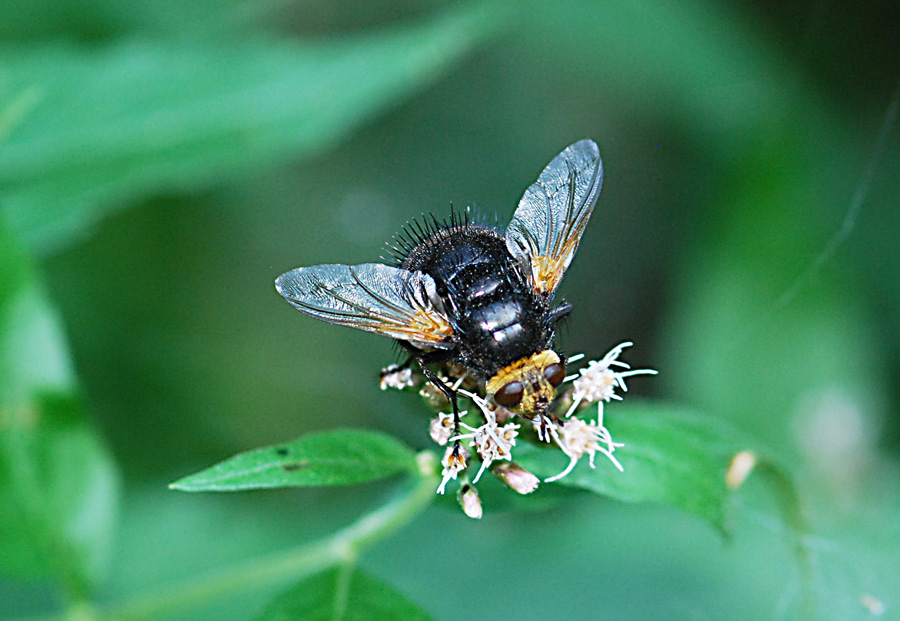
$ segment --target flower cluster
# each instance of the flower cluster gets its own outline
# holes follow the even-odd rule
[[[598,403],[598,427],[603,427],[603,404],[608,403],[612,400],[623,400],[622,396],[615,393],[615,388],[620,388],[623,392],[627,392],[625,378],[633,375],[646,374],[656,375],[657,371],[649,369],[631,370],[629,365],[617,359],[625,347],[629,347],[634,344],[630,342],[624,342],[614,348],[598,361],[590,361],[586,368],[579,369],[579,376],[574,376],[573,387],[572,404],[564,417],[569,418],[578,408],[583,403]],[[615,371],[612,367],[626,369],[623,371]]]
[[[461,422],[461,426],[470,432],[454,436],[449,440],[471,440],[471,446],[475,449],[482,461],[482,465],[472,482],[477,483],[486,468],[498,460],[511,460],[511,452],[516,443],[515,439],[518,434],[519,425],[512,423],[499,426],[495,413],[487,402],[478,395],[461,389],[460,393],[469,398],[480,408],[486,420],[485,425],[475,428]]]
[[[613,454],[615,449],[625,445],[613,441],[609,432],[601,423],[593,421],[587,422],[577,418],[573,418],[562,424],[557,425],[551,432],[555,442],[570,459],[569,465],[560,473],[544,480],[550,482],[558,480],[570,473],[580,459],[585,453],[589,454],[589,463],[591,468],[595,468],[594,456],[598,451],[605,455],[621,472],[625,469]]]
[[[390,388],[401,390],[407,387],[411,387],[415,385],[415,380],[411,368],[407,366],[405,368],[398,365],[392,365],[382,371],[380,382],[380,386],[381,390],[386,390]]]
[[[530,420],[538,442],[555,443],[570,460],[564,471],[543,480],[547,482],[557,481],[570,473],[584,455],[588,455],[590,467],[595,468],[594,456],[601,452],[620,472],[624,468],[613,453],[624,445],[613,440],[603,421],[605,403],[623,399],[621,394],[627,391],[625,378],[640,374],[656,374],[655,370],[645,369],[632,370],[629,365],[619,360],[622,351],[633,344],[626,342],[615,347],[600,360],[590,361],[575,374],[565,378],[568,388],[561,388],[556,404],[565,413],[559,416],[551,410]],[[536,489],[540,481],[536,476],[512,461],[512,454],[520,435],[521,425],[516,423],[512,413],[488,400],[475,388],[468,390],[460,387],[465,376],[449,376],[441,379],[475,405],[484,424],[476,426],[460,421],[460,433],[454,434],[453,413],[440,412],[431,422],[430,435],[438,445],[447,446],[442,462],[442,480],[436,492],[443,494],[448,483],[466,472],[473,451],[482,464],[471,481],[465,475],[459,488],[458,499],[465,513],[471,517],[481,517],[481,506],[475,486],[487,468],[503,483],[520,494],[528,494]],[[382,382],[382,386],[401,388],[414,385],[413,376],[404,374]],[[598,405],[596,420],[585,421],[574,415],[594,402]],[[421,392],[432,404],[447,406],[426,385]],[[461,411],[461,417],[471,418],[474,414]],[[582,359],[580,355],[568,359],[569,363]]]

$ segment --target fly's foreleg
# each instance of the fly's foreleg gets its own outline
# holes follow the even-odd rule
[[[449,386],[436,374],[427,367],[427,357],[418,357],[417,361],[428,381],[443,393],[451,404],[453,413],[453,437],[457,437],[461,434],[460,427],[460,412],[457,397],[457,391]],[[458,457],[460,449],[460,442],[457,438],[454,442],[452,455]]]

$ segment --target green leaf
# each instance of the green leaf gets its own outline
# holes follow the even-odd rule
[[[615,441],[626,444],[615,453],[625,470],[621,473],[599,453],[595,457],[595,469],[590,468],[586,455],[570,474],[559,480],[559,484],[588,490],[617,500],[629,502],[655,502],[672,506],[699,516],[724,532],[729,492],[725,482],[725,472],[735,453],[749,448],[741,433],[716,420],[668,405],[648,404],[618,404],[608,409],[605,421]],[[560,473],[567,464],[567,459],[556,447],[540,448],[525,444],[516,448],[516,461],[542,478]]]
[[[32,266],[8,234],[0,226],[0,539],[3,551],[0,555],[0,570],[23,577],[52,577],[62,581],[72,595],[83,596],[102,575],[107,561],[117,506],[117,475],[110,456],[93,427],[88,424],[78,394],[60,322],[35,279]]]
[[[413,472],[417,469],[415,453],[396,439],[381,433],[358,430],[337,430],[306,435],[290,443],[257,449],[238,454],[203,471],[176,481],[169,487],[183,491],[230,491],[290,487],[348,485],[366,482],[388,477],[404,471]]]
[[[354,567],[345,567],[330,570],[304,580],[283,593],[270,604],[257,619],[257,621],[427,621],[431,617],[412,602],[389,586],[373,578]]]
[[[36,93],[37,99],[0,147],[0,204],[12,228],[32,247],[45,252],[66,243],[108,211],[155,193],[205,187],[289,158],[311,155],[342,139],[360,125],[429,83],[494,30],[499,20],[486,6],[459,9],[426,23],[352,37],[348,36],[303,43],[256,36],[226,41],[211,39],[179,43],[133,39],[102,47],[55,44],[0,52],[4,78],[0,86],[0,107],[24,93]]]

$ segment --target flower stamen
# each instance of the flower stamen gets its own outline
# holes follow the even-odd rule
[[[545,482],[551,482],[561,479],[570,473],[583,455],[588,453],[590,467],[595,468],[594,456],[598,452],[604,454],[616,467],[620,471],[624,471],[623,467],[613,454],[616,448],[624,446],[625,444],[614,442],[608,430],[603,426],[592,421],[588,423],[579,419],[575,418],[557,426],[554,432],[554,439],[557,444],[570,459],[568,466],[560,473],[552,477],[545,479]]]
[[[612,349],[600,361],[589,361],[588,366],[579,370],[579,376],[574,376],[572,402],[564,417],[569,419],[583,403],[598,403],[598,426],[603,429],[603,403],[614,399],[621,401],[623,397],[614,391],[618,388],[623,392],[627,392],[626,377],[643,374],[656,375],[657,371],[650,369],[641,369],[631,370],[631,366],[617,359],[625,348],[634,345],[630,342],[623,342]],[[630,370],[625,371],[616,371],[611,367],[617,367]]]
[[[477,452],[482,461],[481,467],[472,482],[477,483],[483,473],[495,460],[511,460],[512,449],[516,443],[515,439],[518,434],[519,425],[511,423],[501,426],[497,423],[494,411],[490,408],[488,402],[479,396],[464,390],[459,390],[463,395],[471,399],[483,412],[486,423],[479,427],[472,427],[463,423],[461,425],[471,432],[470,433],[460,434],[450,439],[456,441],[466,439],[471,440],[471,445]]]

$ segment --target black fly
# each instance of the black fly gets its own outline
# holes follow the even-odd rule
[[[552,348],[556,324],[572,310],[569,304],[552,305],[554,295],[574,255],[600,192],[603,173],[598,147],[592,140],[583,140],[571,145],[553,159],[523,196],[506,231],[469,222],[467,217],[451,216],[449,223],[413,226],[397,239],[398,266],[373,263],[352,266],[329,264],[294,269],[277,277],[276,290],[297,309],[318,319],[395,338],[410,355],[404,367],[415,360],[429,381],[445,394],[453,406],[455,433],[459,435],[459,410],[455,392],[428,365],[451,362],[462,366],[473,379],[483,383],[488,399],[530,420],[543,420],[566,374],[565,359]]]

